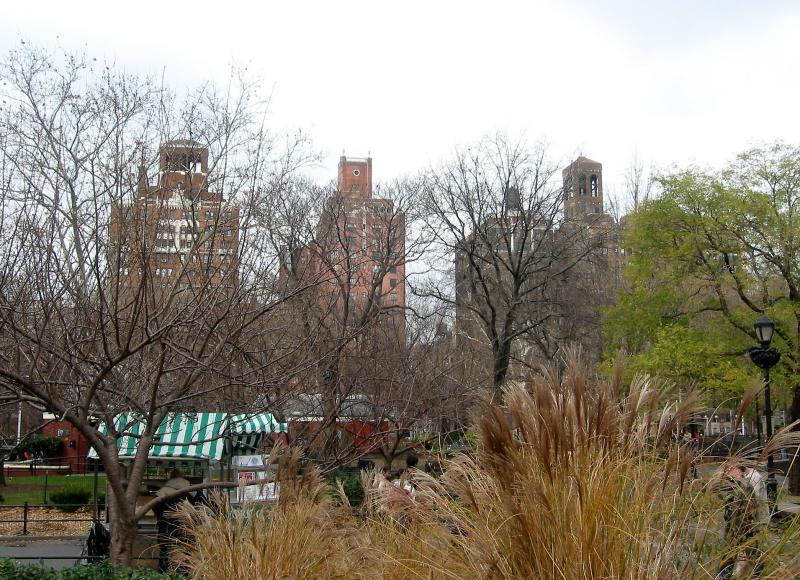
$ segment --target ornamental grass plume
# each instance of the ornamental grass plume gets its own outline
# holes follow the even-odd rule
[[[676,403],[675,390],[656,380],[641,376],[624,386],[621,362],[611,378],[591,378],[577,351],[572,351],[561,374],[551,367],[528,383],[507,386],[502,404],[487,403],[476,418],[477,451],[448,461],[439,480],[420,472],[414,475],[415,495],[399,509],[382,509],[388,496],[375,490],[370,476],[363,477],[366,504],[356,513],[342,497],[338,503],[316,490],[309,476],[273,509],[250,506],[238,511],[187,517],[194,527],[190,541],[182,547],[182,561],[195,578],[347,577],[352,578],[575,578],[714,578],[728,563],[738,561],[739,578],[758,572],[760,578],[790,578],[799,575],[800,522],[779,529],[756,525],[745,540],[729,538],[731,497],[721,492],[721,483],[734,465],[764,461],[764,449],[729,457],[710,479],[689,480],[692,464],[704,456],[678,443],[674,437],[698,409],[698,396],[691,392]],[[797,446],[800,436],[787,429],[777,434],[770,448]]]
[[[355,553],[348,519],[339,517],[340,513],[328,495],[326,483],[318,471],[313,469],[300,473],[299,464],[302,454],[300,449],[282,447],[273,452],[271,459],[278,463],[277,480],[280,486],[280,499],[274,506],[246,502],[242,508],[233,509],[224,495],[213,495],[210,506],[191,506],[185,503],[178,513],[187,533],[173,553],[174,562],[192,578],[219,579],[317,578],[350,577],[356,575],[350,568],[358,559],[341,556]]]

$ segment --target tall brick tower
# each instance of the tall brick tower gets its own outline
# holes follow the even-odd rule
[[[383,323],[379,326],[385,329],[394,329],[401,341],[405,331],[405,215],[396,208],[392,200],[373,197],[372,159],[341,156],[339,161],[336,191],[328,198],[316,229],[315,241],[302,248],[298,248],[285,257],[281,275],[291,284],[287,269],[291,270],[294,280],[307,284],[314,284],[318,289],[317,307],[330,317],[339,319],[339,326],[347,326],[360,320],[359,313],[374,312]]]
[[[582,156],[580,156],[562,171],[565,220],[570,221],[598,218],[603,214],[602,164]]]
[[[340,195],[350,198],[370,199],[372,195],[372,161],[371,157],[363,158],[348,158],[345,156],[341,156],[339,161],[338,172],[338,191]]]

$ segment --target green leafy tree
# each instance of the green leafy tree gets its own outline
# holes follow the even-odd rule
[[[605,327],[610,348],[622,348],[633,354],[633,367],[666,375],[678,381],[692,380],[707,388],[715,400],[734,397],[757,372],[745,357],[748,349],[757,345],[752,322],[764,312],[777,323],[774,345],[782,351],[782,360],[774,375],[778,405],[783,397],[792,420],[800,418],[800,380],[796,377],[800,358],[800,157],[800,147],[778,143],[745,151],[721,171],[708,171],[693,167],[659,177],[661,196],[644,204],[627,219],[625,246],[633,251],[626,269],[627,285],[617,306],[608,313]],[[800,491],[800,472],[792,474],[791,489]]]

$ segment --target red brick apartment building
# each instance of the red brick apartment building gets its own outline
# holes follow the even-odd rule
[[[335,317],[344,317],[352,321],[367,308],[379,313],[388,325],[404,336],[405,276],[405,216],[395,206],[392,200],[373,197],[372,158],[350,158],[343,156],[339,159],[337,189],[326,201],[316,231],[315,240],[292,255],[285,263],[297,279],[307,282],[313,281],[317,288],[317,305]]]
[[[137,193],[134,202],[115,206],[112,211],[110,230],[109,263],[118,267],[120,292],[136,289],[144,282],[156,295],[182,291],[191,287],[197,289],[233,288],[237,284],[239,209],[225,205],[222,194],[208,191],[209,149],[192,140],[174,140],[163,144],[160,149],[157,184],[149,185],[144,168],[140,168]]]

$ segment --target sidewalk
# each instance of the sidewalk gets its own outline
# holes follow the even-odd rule
[[[786,495],[781,498],[776,507],[776,516],[780,519],[784,519],[786,518],[800,515],[800,496]]]

